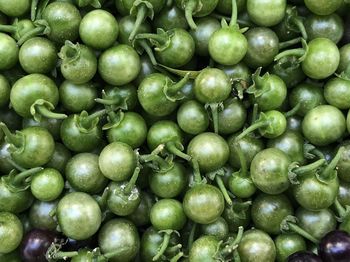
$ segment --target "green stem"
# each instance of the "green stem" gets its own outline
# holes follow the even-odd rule
[[[346,209],[341,205],[337,197],[334,202],[334,206],[340,218],[341,218],[345,217],[346,213]]]
[[[208,104],[208,105],[211,111],[212,116],[212,120],[214,128],[214,131],[217,135],[219,131],[219,121],[218,110],[219,104],[217,103],[212,103]]]
[[[157,253],[153,258],[153,259],[151,260],[156,261],[163,255],[166,250],[168,246],[170,241],[171,233],[165,232],[162,244],[161,245],[158,252]]]
[[[99,196],[98,195],[96,199],[95,199],[99,206],[101,210],[104,210],[107,205],[107,200],[109,196],[110,190],[109,192],[109,187],[106,187],[103,192],[101,197]]]
[[[325,168],[320,175],[320,179],[321,178],[326,181],[329,179],[330,179],[332,172],[334,172],[339,161],[342,156],[342,155],[345,150],[345,148],[344,147],[340,147],[337,152],[337,153],[330,163]]]
[[[217,175],[215,176],[215,180],[219,188],[223,195],[225,200],[227,203],[227,204],[231,206],[232,205],[232,201],[223,182],[221,177]]]
[[[5,135],[9,143],[14,145],[14,146],[18,148],[22,146],[23,146],[23,142],[24,142],[22,133],[19,132],[21,131],[16,131],[16,134],[11,133],[11,132],[8,128],[5,123],[1,122],[0,123],[0,127],[3,132]]]
[[[168,151],[173,154],[181,158],[187,160],[185,161],[189,161],[191,160],[191,156],[190,156],[186,154],[180,150],[179,149],[176,144],[175,142],[170,141],[165,144],[165,146],[167,150]]]
[[[233,144],[239,158],[240,163],[241,167],[240,171],[239,173],[241,177],[247,178],[248,176],[248,168],[246,158],[242,151],[240,146],[238,142],[237,142]]]
[[[279,49],[284,49],[291,46],[296,44],[302,41],[300,40],[303,38],[299,37],[296,37],[298,38],[293,39],[283,42],[279,43]]]
[[[189,75],[191,74],[187,73],[180,81],[174,84],[170,87],[168,88],[168,92],[172,95],[173,95],[180,91],[186,84],[189,80]]]
[[[299,176],[305,175],[306,174],[310,174],[310,172],[315,170],[321,166],[325,163],[325,159],[320,159],[316,161],[307,165],[299,167],[294,168],[292,171]]]
[[[193,13],[195,9],[196,9],[198,4],[198,0],[190,0],[186,2],[186,5],[184,10],[185,12],[185,16],[188,24],[192,30],[196,30],[197,29],[197,25],[195,23],[193,19]]]
[[[79,117],[80,123],[81,126],[87,129],[89,129],[89,128],[94,120],[106,114],[107,110],[105,109],[94,112],[94,113],[87,116],[81,117]]]
[[[171,258],[169,262],[175,262],[179,261],[180,258],[184,256],[184,253],[183,252],[179,252],[179,253],[172,258]]]
[[[156,41],[161,45],[165,45],[168,40],[168,36],[156,34],[148,33],[140,33],[142,34],[138,34],[134,37],[137,39],[151,39]]]
[[[298,102],[292,109],[284,113],[284,116],[287,118],[293,116],[297,113],[301,106],[301,102]]]
[[[58,251],[53,254],[50,254],[50,259],[53,260],[67,260],[67,258],[71,258],[77,256],[79,253],[76,251]]]
[[[45,168],[39,167],[35,167],[37,168],[32,168],[28,170],[22,172],[16,175],[12,181],[10,182],[15,186],[17,186],[23,184],[23,180],[24,181],[28,178],[37,173],[43,170]]]
[[[280,60],[282,58],[288,56],[292,56],[301,57],[305,54],[305,50],[302,48],[298,48],[296,49],[292,49],[286,50],[282,52],[275,56],[274,61]]]
[[[16,169],[22,172],[25,171],[26,171],[26,169],[17,164],[12,158],[8,157],[7,157],[4,159]]]
[[[318,244],[319,240],[314,237],[303,229],[297,225],[293,223],[289,222],[287,222],[288,225],[290,230],[302,236],[315,244]]]
[[[122,99],[120,97],[116,97],[114,98],[98,98],[94,99],[95,101],[95,102],[105,105],[109,106],[116,105],[120,103]]]
[[[167,253],[171,253],[169,254],[175,253],[175,252],[180,250],[182,248],[182,244],[178,244],[167,248]]]
[[[51,111],[44,105],[35,105],[35,108],[38,113],[43,116],[47,118],[54,119],[63,119],[67,118],[67,116],[66,114],[56,113]]]
[[[17,27],[13,25],[0,25],[0,31],[3,32],[11,33],[15,33],[17,29]]]
[[[323,153],[319,150],[315,148],[315,149],[312,150],[311,153],[318,157],[320,159],[325,159],[325,157]]]
[[[150,162],[150,161],[154,162],[158,165],[159,169],[160,170],[164,170],[169,169],[170,165],[170,164],[161,157],[152,153],[152,154],[145,155],[141,155],[140,158],[141,161],[146,162]]]
[[[237,249],[239,243],[240,243],[243,236],[244,229],[241,225],[238,229],[237,235],[233,242],[223,248],[220,252],[223,256],[227,256],[233,253],[233,251]]]
[[[50,0],[42,0],[42,1],[37,11],[36,18],[37,20],[42,18],[42,13],[48,4]]]
[[[246,201],[244,202],[234,202],[232,206],[232,208],[235,212],[239,212],[247,210],[247,208],[248,208],[252,205],[252,201]]]
[[[39,0],[32,0],[31,5],[31,20],[34,21],[35,21],[36,17],[37,5],[38,7]]]
[[[299,17],[292,17],[292,18],[291,22],[298,28],[302,36],[306,41],[308,37],[306,31],[305,27],[301,18]]]
[[[193,225],[190,232],[188,240],[188,244],[187,249],[190,250],[194,241],[196,231],[197,227],[197,223],[193,222]]]
[[[235,139],[236,142],[245,137],[245,136],[259,128],[267,126],[270,123],[267,121],[261,121],[257,120],[256,122],[247,128],[238,135]]]
[[[258,118],[258,113],[259,107],[257,103],[256,102],[253,106],[253,110],[252,115],[251,124],[255,123],[255,122]]]
[[[38,26],[40,27],[37,27],[29,31],[22,36],[17,42],[18,45],[20,46],[25,42],[30,39],[38,35],[43,33],[45,29],[46,28],[42,26]]]
[[[147,13],[148,12],[147,7],[145,4],[141,4],[138,8],[135,22],[133,26],[133,29],[131,33],[130,32],[129,41],[131,42],[133,41],[141,25],[144,21],[146,19]]]
[[[196,184],[200,184],[202,182],[202,178],[200,174],[199,164],[197,160],[193,158],[191,162],[192,162],[193,169],[194,181]]]
[[[232,0],[232,8],[231,19],[229,25],[231,27],[236,26],[237,22],[237,5],[236,0]]]
[[[136,167],[131,178],[124,189],[124,193],[126,194],[130,194],[132,190],[134,187],[139,175],[140,171],[140,167]]]
[[[190,79],[194,79],[201,73],[201,69],[200,71],[194,71],[182,70],[176,69],[169,67],[166,66],[161,64],[157,64],[158,67],[161,67],[165,69],[169,72],[176,75],[183,77],[185,77],[189,72],[189,77]]]
[[[154,56],[153,52],[151,48],[147,43],[146,40],[142,39],[141,38],[138,42],[139,45],[144,49],[150,60],[152,64],[153,65],[157,65],[157,62]]]

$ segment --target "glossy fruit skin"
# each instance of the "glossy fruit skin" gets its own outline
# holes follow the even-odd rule
[[[127,45],[118,45],[107,49],[100,55],[98,63],[98,71],[101,77],[108,83],[112,85],[124,85],[134,80],[137,76],[141,69],[141,65],[139,56],[133,48]],[[115,74],[115,72],[119,72],[119,74]]]
[[[331,1],[323,0],[319,1],[315,0],[305,0],[305,4],[308,9],[312,12],[319,15],[328,15],[334,12],[341,6],[342,2],[341,0],[335,0]]]
[[[152,206],[150,213],[150,220],[153,226],[158,230],[165,230],[169,229],[176,230],[181,230],[184,226],[186,222],[186,216],[183,209],[182,203],[177,200],[173,199],[161,199]]]
[[[186,192],[183,201],[183,205],[184,211],[187,217],[195,222],[202,224],[208,224],[214,222],[222,213],[224,209],[224,200],[223,196],[221,192],[217,187],[211,185],[205,184],[207,185],[198,185],[193,187]]]
[[[115,1],[115,4],[118,11],[121,15],[126,16],[124,15],[129,15],[130,11],[134,5],[135,0],[130,0],[128,1]],[[150,0],[149,2],[152,4],[154,13],[158,13],[161,11],[165,4],[165,1],[163,0]]]
[[[247,117],[247,111],[242,102],[239,100],[235,98],[230,98],[226,100],[225,100],[223,104],[224,107],[222,111],[220,111],[218,115],[219,121],[219,134],[227,135],[228,134],[232,134],[240,130],[243,126],[246,121]]]
[[[153,23],[154,27],[154,29],[158,28],[162,28],[166,31],[176,28],[181,28],[187,30],[188,26],[185,16],[182,10],[175,5],[171,5],[173,6],[166,6],[162,8],[162,9],[154,19]]]
[[[52,136],[55,141],[59,140],[60,138],[60,128],[62,121],[61,119],[47,118],[41,118],[40,121],[37,121],[33,118],[23,118],[22,123],[22,125],[23,129],[29,127],[41,127],[47,130]]]
[[[186,133],[195,135],[199,134],[203,132],[208,129],[209,123],[209,117],[207,112],[201,104],[195,100],[189,100],[184,103],[178,108],[177,113],[177,122],[180,128]]]
[[[46,230],[38,229],[34,229],[25,234],[21,244],[20,251],[23,261],[28,262],[43,262],[47,261],[45,256],[46,252],[52,243],[54,243],[56,239],[56,235],[52,232]]]
[[[13,1],[3,0],[1,1],[0,2],[0,11],[6,15],[8,16],[15,17],[19,17],[25,14],[30,8],[30,1],[28,0],[19,0]]]
[[[343,206],[349,205],[350,185],[350,183],[346,182],[345,182],[342,180],[340,180],[339,189],[337,198],[340,204]]]
[[[285,195],[275,195],[259,194],[254,200],[252,206],[251,212],[252,216],[252,220],[256,228],[260,229],[269,234],[276,235],[280,233],[280,225],[285,217],[293,214],[293,209],[292,205],[289,200]]]
[[[200,230],[203,235],[208,235],[216,237],[219,240],[225,240],[228,236],[229,232],[229,228],[228,224],[224,218],[223,217],[219,217],[217,220],[212,223],[208,224],[200,225]]]
[[[350,44],[345,44],[339,49],[340,55],[340,60],[339,65],[337,71],[339,73],[340,73],[346,70],[346,68],[350,63]]]
[[[137,161],[136,156],[131,147],[125,143],[119,142],[114,142],[104,147],[99,157],[99,165],[100,169],[104,176],[112,180],[117,182],[126,180],[130,178],[136,167]]]
[[[46,230],[55,231],[57,226],[57,222],[54,217],[50,217],[50,212],[53,212],[57,205],[58,201],[47,202],[38,200],[36,200],[32,205],[29,211],[29,220],[31,225],[35,228],[43,229]]]
[[[288,168],[291,162],[288,156],[282,151],[278,149],[274,148],[269,148],[261,151],[255,156],[251,163],[250,171],[252,179],[255,185],[262,191],[267,194],[279,194],[283,192],[288,188],[290,184],[288,176]]]
[[[64,187],[64,180],[60,172],[52,168],[47,168],[32,176],[31,181],[31,191],[34,197],[39,200],[44,201],[52,201],[58,198],[62,192]]]
[[[302,124],[302,130],[304,135],[312,144],[320,146],[327,145],[337,140],[342,137],[346,129],[345,117],[340,110],[335,107],[328,105],[320,105],[309,111],[304,118]]]
[[[302,62],[302,68],[305,74],[311,78],[316,79],[324,79],[328,77],[334,73],[338,67],[340,58],[339,51],[335,43],[327,38],[315,38],[308,43],[308,50],[304,60]]]
[[[66,165],[68,161],[71,157],[71,153],[63,144],[59,143],[55,143],[55,148],[52,156],[50,160],[46,163],[46,167],[49,167],[54,168],[60,172],[63,173]]]
[[[341,39],[343,35],[344,31],[344,27],[343,22],[340,16],[334,13],[329,15],[324,16],[312,15],[308,16],[305,22],[305,26],[306,32],[308,36],[308,40],[312,40],[316,38],[325,37],[323,38],[328,38],[334,42],[334,43],[338,43]]]
[[[72,157],[67,163],[65,170],[65,175],[67,180],[74,189],[78,191],[92,194],[101,192],[105,187],[107,183],[107,180],[100,170],[98,162],[99,158],[97,155],[90,153],[81,153]]]
[[[218,169],[224,166],[228,159],[229,155],[229,148],[225,140],[220,136],[210,132],[206,132],[198,135],[192,139],[188,145],[187,150],[187,154],[191,156],[198,161],[199,167],[203,172],[210,172]]]
[[[250,19],[256,24],[260,26],[270,27],[279,23],[283,18],[285,14],[286,6],[287,4],[285,0],[272,1],[260,0],[247,0],[247,9]]]
[[[78,9],[73,5],[69,3],[63,2],[53,2],[47,6],[44,10],[42,14],[42,18],[47,21],[51,29],[51,31],[48,36],[49,39],[55,42],[59,43],[63,43],[67,40],[74,41],[78,38],[79,34],[79,27],[81,20],[81,16]]]
[[[52,79],[44,75],[40,74],[30,74],[23,77],[16,81],[11,90],[10,96],[10,100],[14,110],[16,111],[16,113],[23,117],[29,118],[32,117],[30,110],[31,107],[39,98],[51,103],[54,107],[58,104],[59,96],[58,89],[56,85]]]
[[[102,226],[99,232],[98,237],[98,242],[102,252],[105,253],[112,252],[119,249],[121,250],[118,256],[112,257],[109,261],[114,262],[131,261],[136,255],[139,250],[140,246],[140,241],[138,233],[135,225],[128,220],[119,218],[117,218],[109,221]]]
[[[296,210],[295,215],[298,220],[298,225],[301,227],[317,239],[321,239],[325,235],[336,228],[336,219],[334,213],[329,209],[325,209],[318,211],[310,211],[301,207]]]
[[[19,51],[19,61],[23,69],[28,73],[40,73],[45,74],[51,72],[55,67],[58,60],[56,47],[51,41],[45,38],[41,37],[34,37],[25,42],[21,47]]]
[[[78,240],[82,240],[86,239],[90,237],[97,232],[100,226],[102,217],[100,208],[95,200],[89,195],[85,193],[79,192],[75,192],[65,195],[59,202],[57,208],[57,217],[58,223],[63,233],[68,237]]]
[[[10,93],[11,87],[8,81],[4,76],[0,74],[0,107],[3,107],[8,104],[10,96]]]
[[[17,63],[19,50],[17,45],[16,44],[15,40],[6,34],[2,33],[0,33],[0,62],[0,70],[4,70],[9,69],[15,65]]]
[[[343,231],[335,230],[334,230],[325,235],[322,239],[319,245],[318,251],[320,256],[324,261],[335,262],[343,262],[347,261],[350,255],[350,238],[349,234]]]
[[[315,254],[310,251],[299,251],[289,256],[287,262],[302,262],[306,261],[311,262],[322,262],[321,258],[319,257]]]
[[[84,44],[91,47],[95,49],[102,50],[107,48],[111,46],[116,40],[118,36],[119,30],[118,22],[117,21],[112,14],[104,10],[93,10],[88,13],[83,17],[79,26],[79,34]]]
[[[195,17],[201,17],[209,15],[210,13],[214,11],[218,3],[218,0],[204,0],[200,3],[202,4],[200,9],[195,11],[193,15]],[[176,5],[182,8],[188,3],[188,1],[178,0],[176,0]]]
[[[201,236],[193,242],[193,244],[189,252],[189,261],[198,262],[204,261],[207,262],[211,262],[215,261],[214,255],[216,254],[219,243],[218,239],[216,237],[212,236]]]
[[[306,243],[304,239],[304,238],[297,234],[293,233],[285,233],[277,236],[274,241],[275,242],[276,250],[276,259],[278,262],[282,262],[287,261],[288,257],[293,254],[297,252],[306,250]]]
[[[324,87],[324,94],[325,98],[328,103],[329,104],[338,108],[339,109],[349,109],[350,107],[350,101],[348,97],[350,93],[350,81],[347,80],[339,77],[337,77],[329,80]]]
[[[0,247],[0,253],[9,253],[15,250],[19,245],[22,239],[23,235],[23,227],[21,222],[17,216],[9,212],[0,212]]]
[[[279,52],[279,46],[278,48],[279,41],[277,36],[275,32],[268,28],[262,27],[256,27],[249,30],[245,33],[248,43],[248,50],[245,57],[243,61],[251,68],[256,68],[260,66],[266,66],[272,63],[274,58]]]
[[[276,257],[276,249],[273,241],[268,234],[260,230],[256,229],[252,229],[244,232],[243,237],[238,247],[238,251],[242,262],[248,262],[252,261],[261,262],[274,262]],[[252,245],[254,245],[255,249],[252,249]]]

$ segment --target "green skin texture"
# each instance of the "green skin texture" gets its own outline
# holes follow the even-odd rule
[[[314,173],[305,175],[299,179],[300,184],[294,185],[292,186],[294,199],[299,203],[299,205],[309,210],[321,210],[330,207],[334,202],[338,194],[339,186],[339,181],[337,176],[329,181],[324,182],[319,180]]]
[[[280,234],[280,225],[287,215],[293,215],[293,208],[291,203],[288,198],[284,195],[275,195],[259,194],[253,201],[251,209],[251,216],[255,227],[269,234],[277,235]]]
[[[240,226],[244,227],[242,228],[247,228],[251,223],[251,209],[249,205],[248,206],[244,208],[240,208],[239,210],[234,210],[238,208],[234,207],[234,206],[238,204],[242,204],[242,200],[238,198],[234,199],[233,200],[233,204],[231,207],[230,205],[226,205],[224,211],[222,215],[223,217],[226,221],[228,223],[230,232],[236,232],[238,231]]]
[[[296,113],[298,115],[302,117],[304,117],[309,111],[318,106],[326,103],[325,99],[323,95],[323,88],[312,84],[306,83],[302,83],[293,88],[289,94],[289,101],[291,108],[295,107],[300,102],[300,106]]]
[[[154,28],[162,28],[166,31],[176,28],[181,28],[187,30],[188,26],[185,16],[182,10],[175,5],[173,5],[169,7],[168,6],[164,7],[157,16],[154,17],[154,21],[153,22]]]
[[[4,70],[9,69],[14,66],[17,62],[18,61],[18,57],[19,49],[14,39],[8,35],[3,33],[0,33],[0,70]]]
[[[164,92],[167,83],[167,81],[171,91],[171,81],[169,77],[165,75],[159,73],[155,73],[146,77],[141,83],[138,88],[138,98],[140,103],[142,107],[148,114],[159,117],[166,116],[170,114],[176,109],[177,105],[177,101],[172,101],[168,99]]]
[[[23,227],[21,222],[17,216],[8,212],[0,212],[0,253],[9,253],[15,250],[19,245],[22,239],[23,235]]]
[[[8,81],[4,76],[0,74],[0,107],[2,107],[6,106],[9,102],[10,97],[10,93],[11,87]]]
[[[136,1],[137,0],[124,0],[122,1],[116,0],[115,3],[117,9],[119,13],[123,16],[129,15],[130,13],[130,11]],[[146,0],[152,4],[153,10],[155,14],[159,13],[163,8],[165,4],[166,1],[164,0]]]
[[[23,118],[22,124],[23,128],[35,126],[40,127],[47,129],[55,140],[59,140],[60,138],[60,127],[62,122],[63,121],[59,119],[47,118],[43,118],[39,120],[41,121],[36,121],[35,119],[31,118]]]
[[[13,166],[5,159],[9,157],[11,158],[11,154],[9,149],[11,145],[5,141],[3,141],[0,145],[0,173],[3,175],[9,174],[9,173],[13,168]]]
[[[278,109],[283,103],[287,96],[287,88],[283,80],[278,76],[270,73],[267,77],[262,77],[262,79],[258,79],[255,84],[257,89],[263,91],[262,95],[253,97],[254,103],[257,103],[259,107],[259,110],[264,111]]]
[[[133,213],[128,216],[128,220],[129,219],[137,226],[145,226],[150,224],[150,210],[152,206],[153,206],[155,201],[152,194],[142,191],[140,193],[140,197],[141,201],[140,203]]]
[[[195,135],[199,134],[203,132],[208,128],[209,124],[209,120],[208,113],[200,103],[195,100],[189,100],[180,106],[177,111],[177,122],[181,129],[185,132],[189,134]]]
[[[47,163],[51,158],[53,154],[54,150],[54,141],[51,134],[45,129],[41,127],[29,127],[22,130],[21,131],[24,137],[23,149],[17,148],[12,151],[11,156],[16,163],[25,168],[29,168],[41,166]]]
[[[327,102],[331,105],[339,109],[349,109],[350,107],[350,81],[339,77],[336,77],[329,80],[324,87],[324,96]]]
[[[222,70],[214,68],[207,68],[202,70],[200,74],[196,77],[194,87],[194,93],[197,100],[202,103],[215,103],[223,101],[228,98],[232,88],[228,77]]]
[[[33,176],[31,182],[31,191],[34,197],[39,200],[44,201],[52,201],[58,198],[61,194],[64,188],[64,180],[61,174],[57,170],[50,168],[46,168]]]
[[[262,140],[248,135],[238,141],[238,143],[246,160],[248,168],[250,166],[252,161],[256,154],[263,150],[265,146]],[[228,138],[227,142],[229,146],[230,151],[229,158],[229,164],[233,167],[238,169],[242,167],[241,166],[237,152],[235,148],[235,141],[236,135],[234,134]]]
[[[16,81],[11,90],[10,97],[11,104],[16,113],[23,117],[29,118],[32,117],[30,111],[30,107],[34,104],[36,100],[41,99],[50,102],[54,106],[58,105],[59,95],[58,89],[53,80],[46,76],[41,74],[30,74],[23,77]]]
[[[109,221],[103,225],[99,231],[98,238],[98,244],[101,249],[102,253],[115,252],[116,250],[120,250],[119,254],[108,260],[114,262],[125,262],[132,261],[135,256],[140,248],[140,241],[138,233],[135,225],[128,220],[119,218],[117,218]]]
[[[270,126],[258,128],[261,135],[267,138],[272,139],[270,138],[275,138],[281,135],[285,132],[287,123],[286,119],[283,114],[279,111],[275,110],[272,110],[265,112],[265,114],[267,118],[270,122]]]
[[[302,164],[305,162],[304,153],[304,140],[302,136],[299,132],[288,130],[276,138],[272,139],[269,139],[267,143],[267,147],[280,149],[282,151],[287,154],[292,162],[297,162]]]
[[[87,239],[97,232],[100,226],[102,217],[100,208],[94,198],[87,194],[82,192],[74,192],[64,196],[59,202],[57,206],[56,216],[59,225],[63,233],[68,237],[78,240],[82,240]]]
[[[182,143],[183,141],[183,137],[182,133],[180,129],[176,123],[168,120],[162,120],[155,123],[149,128],[147,136],[147,142],[148,146],[151,151],[155,149],[158,145],[162,144],[166,144],[168,142],[178,142]]]
[[[181,230],[185,224],[187,219],[183,209],[182,203],[177,200],[173,199],[161,199],[152,206],[150,213],[150,219],[152,226],[158,230],[169,230],[167,229],[176,230]]]
[[[276,258],[277,262],[285,262],[290,255],[299,251],[303,251],[306,250],[306,244],[304,238],[297,234],[291,233],[285,233],[277,236],[274,241],[275,242],[276,250]]]
[[[257,188],[263,192],[267,194],[277,195],[287,190],[290,184],[288,176],[288,168],[291,162],[288,156],[282,151],[278,149],[274,148],[269,148],[261,151],[255,156],[251,164],[250,169],[252,179]]]
[[[55,146],[53,154],[50,160],[46,163],[46,167],[50,167],[55,169],[62,173],[64,173],[65,167],[67,163],[71,157],[71,153],[63,144],[59,143],[55,143]]]
[[[99,168],[99,156],[91,153],[81,153],[72,157],[68,162],[65,169],[65,174],[66,178],[69,183],[75,190],[86,193],[93,194],[101,192],[105,187],[107,183],[107,180],[102,173]]]
[[[339,73],[340,73],[346,70],[346,68],[350,63],[350,44],[347,44],[343,46],[339,49],[340,55],[340,60],[339,65],[337,71]]]
[[[295,213],[298,220],[298,225],[306,231],[317,239],[320,239],[329,232],[335,229],[337,225],[337,220],[336,222],[335,214],[329,209],[323,209],[319,211],[311,211],[304,209],[300,207]]]
[[[134,80],[137,76],[141,69],[141,65],[139,56],[135,50],[131,47],[127,45],[119,45],[110,48],[104,51],[100,56],[98,62],[98,71],[100,75],[108,84],[115,85],[124,85]],[[116,71],[119,74],[115,74]]]
[[[34,73],[40,73],[45,74],[51,72],[55,67],[58,60],[56,48],[52,41],[42,37],[34,37],[25,42],[21,47],[19,51],[19,61],[22,68],[29,74]]]
[[[60,54],[61,61],[61,65],[60,69],[62,74],[65,79],[70,81],[76,84],[82,84],[87,82],[91,80],[94,76],[97,70],[97,60],[93,50],[86,46],[78,43],[74,49],[68,45],[64,45],[61,49]]]
[[[278,54],[279,50],[279,40],[275,32],[268,28],[262,27],[256,27],[249,30],[244,34],[248,42],[248,50],[244,59],[245,64],[252,68],[256,68],[260,66],[264,67],[272,63],[274,59],[274,57]]]
[[[145,120],[138,113],[132,112],[125,112],[123,119],[120,123],[107,131],[107,138],[109,143],[116,142],[122,142],[127,144],[134,149],[138,148],[143,144],[146,139],[147,135],[147,126]]]
[[[337,198],[339,202],[342,206],[350,205],[350,184],[349,182],[345,182],[341,180],[340,179],[339,188],[339,189]]]
[[[137,163],[136,155],[130,146],[124,143],[120,142],[114,142],[104,147],[99,157],[99,166],[101,171],[105,176],[113,181],[117,182],[126,180],[130,178],[133,173]]]
[[[270,0],[247,0],[247,11],[251,20],[256,24],[260,26],[270,27],[276,25],[281,22],[285,15],[285,13],[287,2],[286,0],[268,1]]]
[[[32,204],[34,199],[30,191],[30,190],[21,191],[16,193],[9,190],[7,185],[2,181],[0,183],[0,211],[5,211],[10,212],[16,214],[21,212],[29,208]]]
[[[197,223],[204,224],[209,224],[215,221],[220,217],[224,210],[225,205],[223,196],[221,192],[217,187],[208,184],[200,185],[200,184],[193,187],[186,191],[185,195],[183,199],[183,208],[185,213],[187,217]]]
[[[95,105],[95,100],[98,96],[97,91],[94,85],[90,82],[82,84],[75,84],[70,81],[66,80],[60,85],[59,90],[60,102],[65,109],[73,113],[79,113],[84,110],[87,111],[91,110]]]
[[[133,43],[129,41],[130,34],[131,34],[134,28],[135,24],[135,19],[137,19],[133,16],[129,15],[125,16],[120,19],[118,24],[119,26],[119,30],[118,39],[119,43],[128,45],[133,46]],[[142,33],[148,33],[152,31],[151,25],[145,20],[139,27],[137,31],[137,34]],[[135,47],[139,47],[137,43],[135,43]]]
[[[219,0],[201,0],[201,5],[199,5],[197,4],[197,8],[193,14],[194,17],[201,17],[206,16],[213,12],[215,9],[217,5]],[[184,5],[187,5],[185,4],[191,0],[175,0],[176,5],[180,8],[183,8]],[[199,2],[200,1],[196,0],[197,3],[199,3]],[[198,6],[201,6],[201,8],[198,8]]]
[[[219,241],[216,237],[212,236],[202,236],[199,238],[195,240],[197,241],[194,241],[192,246],[189,252],[189,261],[198,262],[214,262],[218,260],[214,258],[215,253],[216,254],[219,243]]]
[[[247,52],[248,47],[248,43],[245,37],[237,28],[227,27],[223,27],[212,34],[209,40],[208,50],[212,59],[218,63],[224,65],[234,65],[240,62],[244,57]]]
[[[209,40],[213,34],[221,28],[221,26],[218,20],[214,18],[210,17],[204,17],[196,20],[197,29],[195,30],[190,30],[190,33],[194,40],[195,44],[195,53],[200,56],[209,56],[209,49],[208,51]]]
[[[246,64],[242,62],[238,63],[238,64],[231,66],[217,65],[217,67],[225,72],[228,77],[229,77],[231,82],[232,82],[235,80],[243,80],[247,82],[250,82],[251,80],[251,76],[252,74],[250,70]]]
[[[53,2],[47,6],[44,10],[42,14],[42,18],[47,21],[51,30],[48,36],[49,39],[55,42],[59,43],[63,43],[67,40],[71,41],[75,41],[79,36],[79,27],[81,20],[81,16],[78,9],[72,4],[63,2]]]
[[[60,130],[60,134],[62,142],[66,147],[72,151],[77,152],[84,152],[91,151],[97,147],[101,142],[102,135],[102,131],[101,126],[97,125],[87,130],[85,129],[81,130],[80,125],[79,127],[78,122],[79,115],[72,114],[62,122]]]
[[[329,39],[335,43],[338,43],[341,39],[343,35],[344,31],[344,27],[343,22],[339,15],[334,13],[327,16],[322,16],[312,15],[308,16],[304,23],[309,42],[312,39],[324,37]]]
[[[225,240],[228,236],[229,232],[229,228],[228,224],[224,218],[223,217],[219,217],[217,220],[212,223],[203,225],[200,225],[200,230],[202,234],[207,235],[213,236],[217,238],[219,240]]]
[[[307,8],[312,12],[318,15],[329,15],[336,11],[343,3],[343,1],[341,0],[334,0],[330,1],[324,0],[305,0],[304,2]]]
[[[189,33],[185,29],[176,28],[169,31],[173,34],[170,38],[170,42],[168,46],[164,49],[159,50],[155,48],[155,56],[158,62],[167,66],[174,68],[178,68],[185,65],[189,63],[193,56],[195,51],[195,43],[193,39]]]
[[[188,180],[187,173],[183,165],[174,161],[174,166],[170,170],[158,171],[154,171],[150,173],[148,177],[149,181],[149,185],[153,193],[162,198],[173,198],[177,196],[182,192],[183,192],[187,185]]]
[[[138,103],[137,92],[137,88],[132,84],[126,84],[128,85],[120,86],[106,86],[105,91],[108,98],[115,99],[121,99],[122,101],[126,101],[126,103],[128,110],[132,110],[136,107]]]
[[[187,154],[191,156],[194,159],[198,161],[199,167],[202,172],[211,172],[216,170],[224,166],[227,161],[229,157],[229,148],[225,140],[220,136],[214,133],[209,132],[205,132],[198,135],[193,138],[188,145],[187,150]]]
[[[0,3],[0,11],[6,15],[8,16],[15,17],[19,17],[25,14],[30,8],[30,0],[14,0],[16,1],[10,0],[1,0]]]
[[[49,202],[39,201],[41,200],[36,200],[32,205],[29,211],[29,220],[31,225],[35,228],[45,229],[48,230],[53,231],[55,230],[57,226],[57,222],[54,217],[50,217],[50,212],[53,212],[57,205],[58,201]]]
[[[338,163],[337,164],[337,175],[341,181],[340,185],[341,183],[342,185],[342,181],[346,182],[350,182],[350,144],[349,140],[347,140],[342,143],[342,147],[343,145],[345,149],[341,156],[341,157]]]
[[[342,137],[345,132],[346,128],[346,123],[345,118],[343,114],[340,110],[335,107],[328,105],[321,105],[316,107],[307,113],[302,122],[302,130],[305,137],[308,140],[313,144],[318,146],[322,146],[327,145],[336,141]]]
[[[276,249],[273,241],[269,235],[262,231],[257,229],[252,229],[244,232],[243,237],[238,247],[238,252],[240,256],[242,262],[274,262],[276,257]]]
[[[330,40],[326,38],[318,38],[311,40],[308,44],[308,50],[306,54],[304,59],[301,64],[304,72],[308,77],[315,79],[324,79],[330,76],[335,72],[338,67],[340,58],[339,50],[335,43]]]
[[[112,14],[107,11],[103,10],[93,10],[86,14],[82,19],[79,28],[79,33],[80,37],[84,44],[94,49],[103,50],[111,46],[116,40],[118,36],[119,30],[118,22]]]
[[[229,134],[231,134],[240,130],[243,126],[245,122],[247,117],[247,113],[245,108],[243,104],[240,100],[236,99],[229,99],[225,101],[224,102],[224,108],[223,110],[219,112],[218,118],[219,124],[219,133],[224,135]]]
[[[304,80],[306,76],[305,75],[300,66],[291,66],[296,63],[298,59],[295,55],[290,57],[286,57],[284,61],[280,61],[274,64],[270,70],[272,70],[270,72],[274,74],[279,76],[285,83],[288,89],[295,86]]]
[[[216,5],[216,10],[221,13],[227,15],[231,15],[232,11],[232,0],[219,0],[218,3],[217,7]],[[243,12],[246,7],[246,0],[236,0],[237,9],[238,13]]]

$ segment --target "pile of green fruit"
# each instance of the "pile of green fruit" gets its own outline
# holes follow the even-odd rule
[[[125,262],[132,261],[247,262],[302,261],[317,262],[350,261],[350,0],[0,0],[0,262],[24,261]]]

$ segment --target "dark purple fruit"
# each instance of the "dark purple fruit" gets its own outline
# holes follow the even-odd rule
[[[299,251],[289,256],[287,262],[322,262],[321,258],[316,255],[313,253],[309,251]]]
[[[338,230],[334,230],[326,234],[321,240],[319,244],[318,252],[320,256],[324,261],[331,262],[346,262],[350,261],[350,236],[347,232]]]

